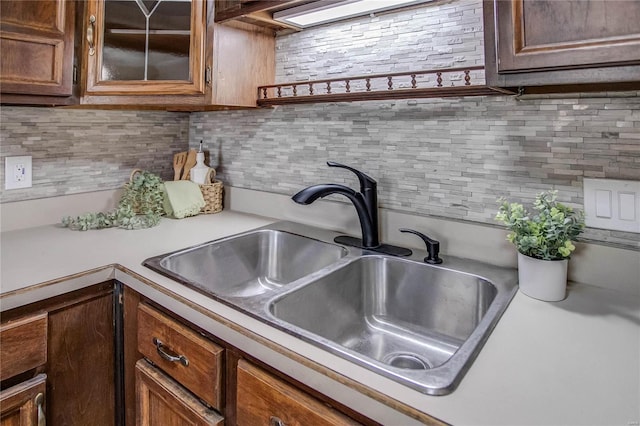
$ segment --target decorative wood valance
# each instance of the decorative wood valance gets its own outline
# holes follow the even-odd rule
[[[301,103],[346,102],[372,100],[449,97],[500,95],[514,95],[514,92],[503,88],[491,87],[481,84],[474,84],[473,81],[484,80],[484,66],[424,70],[411,72],[379,74],[293,82],[262,86],[258,87],[258,106],[265,106]]]

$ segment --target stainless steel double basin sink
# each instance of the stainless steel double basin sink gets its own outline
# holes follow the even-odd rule
[[[291,222],[279,222],[262,228],[147,259],[144,265],[204,294],[310,343],[426,394],[440,395],[452,392],[470,366],[518,288],[516,271],[464,259],[446,257],[442,265],[431,265],[421,262],[425,252],[416,251],[408,258],[393,257],[332,243],[336,233]]]

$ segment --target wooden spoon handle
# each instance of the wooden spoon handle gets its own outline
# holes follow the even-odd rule
[[[182,171],[186,161],[187,156],[187,152],[181,152],[174,154],[173,160],[174,176],[174,180],[180,180],[180,179],[182,175]]]
[[[197,153],[195,149],[190,149],[187,155],[182,175],[182,180],[186,180],[189,179],[190,170],[196,165],[196,159]]]

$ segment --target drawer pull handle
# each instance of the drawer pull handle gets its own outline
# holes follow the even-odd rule
[[[274,416],[270,416],[269,423],[270,426],[286,426],[286,424],[278,417]]]
[[[95,31],[96,17],[92,14],[89,19],[89,24],[87,28],[87,40],[89,48],[89,55],[92,56],[95,54],[95,37],[94,35]]]
[[[46,419],[44,411],[44,395],[41,391],[40,393],[38,393],[34,399],[34,403],[36,404],[37,408],[37,426],[46,426]]]
[[[176,354],[165,346],[160,340],[154,337],[153,342],[156,347],[157,353],[164,359],[171,362],[177,362],[181,363],[185,367],[189,365],[189,361],[184,355],[180,355]]]

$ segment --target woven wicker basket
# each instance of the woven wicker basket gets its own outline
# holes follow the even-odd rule
[[[223,186],[222,182],[214,179],[216,173],[214,169],[210,168],[208,173],[205,178],[205,182],[211,182],[199,185],[206,205],[201,209],[201,213],[210,214],[221,212],[223,209]]]

